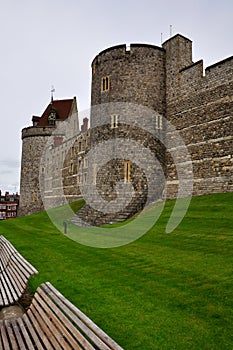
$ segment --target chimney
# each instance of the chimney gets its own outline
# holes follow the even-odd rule
[[[63,136],[57,136],[59,135],[55,136],[54,137],[54,145],[55,147],[61,145],[63,141]]]
[[[81,126],[81,133],[83,133],[87,131],[88,129],[88,120],[89,122],[88,118],[84,118],[83,120],[83,124]]]

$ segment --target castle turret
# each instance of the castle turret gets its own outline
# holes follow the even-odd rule
[[[192,41],[184,36],[178,34],[164,42],[162,46],[165,50],[166,54],[165,64],[166,70],[166,103],[168,104],[174,101],[177,105],[177,99],[180,98],[182,93],[181,88],[181,78],[180,71],[186,67],[190,66],[193,62],[192,61]]]
[[[112,47],[101,52],[93,59],[92,66],[91,119],[91,140],[92,158],[88,160],[90,177],[93,187],[93,192],[89,189],[90,206],[84,207],[79,215],[91,224],[98,225],[108,222],[121,221],[132,215],[143,208],[147,202],[161,198],[164,184],[159,184],[164,172],[163,165],[165,157],[163,144],[160,142],[162,138],[162,117],[165,113],[165,49],[156,46],[145,44],[131,44],[130,47],[123,45]],[[150,168],[152,181],[148,180],[145,167]],[[162,164],[155,169],[155,155]],[[153,189],[153,196],[149,195],[151,185]],[[127,197],[126,205],[122,204]]]
[[[131,44],[130,47],[123,45],[117,46],[104,50],[96,56],[92,63],[92,85],[91,104],[92,106],[105,103],[114,102],[122,102],[133,103],[151,108],[159,113],[163,114],[165,106],[165,50],[156,46],[144,44]]]
[[[20,200],[19,215],[27,215],[33,213],[39,212],[44,209],[40,191],[39,177],[45,170],[41,162],[41,158],[47,142],[56,129],[57,126],[65,120],[69,122],[69,127],[66,128],[67,132],[66,138],[68,139],[79,132],[78,116],[76,98],[65,100],[51,100],[51,101],[43,113],[41,117],[35,116],[32,117],[33,126],[22,129],[22,149],[21,168],[20,191]],[[62,142],[61,135],[54,135],[54,142],[57,144]]]
[[[40,161],[43,151],[45,145],[53,131],[54,127],[41,127],[38,126],[34,127],[30,127],[22,129],[22,151],[21,168],[20,191],[20,199],[19,216],[27,215],[33,213],[40,212],[43,208],[43,204],[41,198],[39,184],[40,165]]]

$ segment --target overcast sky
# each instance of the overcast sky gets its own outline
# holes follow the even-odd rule
[[[55,87],[54,99],[59,99],[77,97],[80,112],[90,107],[90,68],[92,60],[99,52],[108,47],[120,44],[141,43],[148,43],[161,46],[161,32],[163,41],[169,38],[171,24],[173,35],[180,33],[193,41],[193,62],[203,58],[205,67],[232,55],[233,19],[233,0],[175,0],[168,0],[162,1],[152,0],[59,0],[0,0],[0,39],[1,43],[0,68],[1,124],[0,151],[0,188],[4,191],[19,191],[19,181],[21,150],[21,128],[31,125],[31,115],[41,115],[49,102],[51,86]]]

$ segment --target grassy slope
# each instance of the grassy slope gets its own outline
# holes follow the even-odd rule
[[[30,286],[34,291],[39,284],[48,280],[110,335],[126,349],[142,350],[157,349],[217,349],[233,349],[232,325],[233,321],[233,297],[232,293],[233,281],[233,231],[232,208],[233,193],[210,195],[193,198],[188,213],[178,228],[172,234],[164,234],[165,227],[174,203],[173,201],[168,201],[161,217],[155,226],[145,235],[135,242],[122,247],[109,249],[99,249],[83,246],[69,239],[56,230],[47,217],[46,213],[0,222],[0,234],[4,234],[15,246],[41,273],[30,280]]]

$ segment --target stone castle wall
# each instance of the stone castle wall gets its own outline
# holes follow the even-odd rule
[[[80,189],[80,184],[86,181],[87,163],[85,160],[85,156],[89,149],[90,137],[90,133],[88,129],[86,133],[79,133],[70,138],[66,138],[65,136],[59,136],[58,141],[56,136],[52,135],[48,141],[47,145],[44,149],[43,159],[44,169],[40,169],[40,189],[43,194],[43,202],[46,209],[62,205],[81,199],[82,195]]]
[[[167,78],[167,119],[176,127],[183,139],[192,159],[194,182],[194,195],[216,192],[224,192],[233,190],[232,176],[233,167],[232,148],[233,150],[232,136],[233,124],[232,120],[233,108],[233,58],[231,57],[225,60],[207,68],[203,71],[203,62],[192,63],[190,52],[190,43],[188,39],[179,36],[166,42],[163,46],[166,50],[166,55]],[[168,192],[169,197],[175,197],[178,185],[178,179],[175,173],[175,166],[172,162],[168,149],[167,160]],[[180,55],[189,58],[186,62],[179,61]],[[171,58],[168,53],[172,53],[173,66],[170,64]],[[172,134],[166,136],[172,139]]]
[[[70,202],[80,198],[86,187],[94,184],[105,201],[114,201],[117,196],[117,183],[125,180],[125,161],[131,162],[131,183],[136,194],[123,211],[116,206],[116,214],[103,214],[98,210],[87,205],[80,213],[82,219],[92,224],[99,224],[116,220],[122,220],[142,209],[145,204],[149,193],[147,176],[136,162],[138,147],[146,151],[142,155],[143,161],[147,162],[147,152],[151,152],[158,161],[158,167],[152,171],[152,188],[156,188],[156,182],[161,185],[159,191],[154,190],[154,196],[149,197],[151,201],[161,198],[165,185],[163,175],[166,179],[167,198],[175,198],[181,183],[176,168],[182,168],[182,172],[189,177],[191,164],[193,170],[194,182],[193,195],[217,192],[233,191],[232,176],[233,166],[232,149],[233,61],[232,57],[209,67],[203,71],[203,61],[192,62],[192,42],[180,34],[168,40],[160,47],[143,44],[134,44],[129,47],[122,45],[107,49],[95,57],[92,63],[91,120],[91,129],[83,133],[77,133],[69,138],[52,140],[48,161],[50,165],[44,175],[46,200],[50,207],[62,204],[59,194],[64,193],[65,201]],[[38,165],[42,150],[49,136],[50,129],[36,127],[23,129],[23,150],[21,180],[21,197],[26,205],[21,208],[21,215],[42,210],[42,204],[39,194],[38,175],[41,170]],[[88,151],[102,146],[103,150],[96,158],[88,159]],[[111,161],[104,150],[111,141]],[[132,147],[129,155],[124,157],[124,145]],[[125,195],[127,196],[131,186],[125,185]],[[184,149],[189,153],[190,159],[184,156]],[[175,129],[166,126],[170,123]],[[179,157],[173,158],[174,154],[179,154]],[[106,165],[97,167],[105,161]]]

